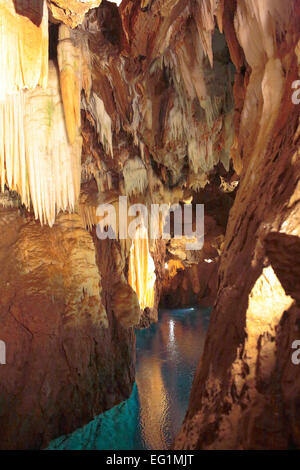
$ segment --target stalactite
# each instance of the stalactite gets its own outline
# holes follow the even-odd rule
[[[215,28],[215,17],[217,18],[218,24],[220,31],[222,31],[222,15],[224,8],[224,0],[198,0],[196,4],[195,13],[196,21],[200,39],[202,44],[203,50],[208,57],[212,67],[213,63],[212,36]]]
[[[80,126],[80,94],[82,86],[81,83],[82,81],[81,76],[82,70],[81,49],[74,44],[71,36],[71,32],[67,26],[61,25],[59,29],[58,60],[60,75],[60,83],[66,123],[68,134],[69,142],[73,144],[78,134],[78,130]]]
[[[268,141],[268,137],[276,120],[283,91],[283,67],[278,56],[279,39],[286,30],[291,17],[291,4],[286,4],[278,0],[262,3],[258,0],[249,0],[242,2],[238,2],[234,22],[236,34],[242,48],[247,62],[251,68],[251,73],[241,116],[238,153],[243,153],[245,161],[254,151],[256,155],[264,152],[264,147]],[[236,167],[236,171],[241,172],[242,161]],[[235,151],[238,146],[235,142]],[[258,123],[260,131],[258,136]]]
[[[2,0],[0,7],[0,101],[5,102],[7,95],[18,92],[23,89],[29,89],[34,88],[38,85],[45,87],[47,83],[48,53],[48,12],[46,1],[37,2],[33,0],[18,2],[24,11],[24,16],[16,12],[15,5],[13,0]],[[36,17],[36,24],[26,16],[28,10]]]
[[[18,4],[22,15],[16,12],[13,0],[6,0],[0,7],[0,175],[2,192],[5,185],[20,194],[22,202],[29,208],[31,202],[36,217],[43,223],[48,223],[51,227],[55,220],[55,215],[61,210],[74,210],[80,189],[80,169],[81,139],[78,135],[80,108],[80,86],[78,69],[73,50],[66,37],[66,27],[62,27],[64,41],[59,53],[61,72],[62,94],[64,100],[66,121],[70,142],[75,145],[70,145],[67,139],[63,109],[61,101],[57,70],[52,63],[49,68],[49,79],[47,87],[48,71],[48,13],[46,1],[40,3],[31,1]]]
[[[25,102],[24,89],[31,89],[37,86],[46,87],[48,72],[48,13],[46,1],[38,3],[30,1],[19,3],[19,8],[23,7],[24,15],[17,13],[13,0],[6,0],[1,2],[0,9],[0,183],[2,192],[6,184],[11,190],[15,190],[20,194],[22,202],[29,207],[30,199],[28,181],[28,173],[26,165],[24,128]],[[25,16],[30,10],[31,18]]]
[[[139,157],[134,157],[136,158],[129,159],[124,166],[123,171],[124,180],[125,184],[125,191],[128,196],[141,193],[140,194],[144,192],[148,185],[148,180],[147,171],[145,165]]]
[[[209,182],[209,180],[206,173],[201,173],[195,174],[191,172],[190,172],[188,176],[187,184],[188,188],[193,190],[194,191],[198,191],[204,188]]]
[[[12,190],[17,191],[20,195],[22,201],[28,208],[30,201],[28,182],[28,174],[26,168],[24,125],[25,105],[25,100],[23,92],[21,91],[17,93],[7,96],[4,103],[0,101],[0,170],[1,190],[3,192],[6,184]]]
[[[184,40],[176,44],[174,52],[166,51],[162,61],[157,61],[156,67],[165,67],[172,78],[176,94],[170,99],[168,110],[164,124],[164,141],[167,146],[172,142],[174,146],[174,151],[178,156],[178,166],[187,153],[189,159],[190,168],[195,175],[203,172],[208,173],[220,160],[229,169],[230,151],[233,137],[229,130],[232,124],[233,114],[231,110],[232,102],[231,77],[230,66],[226,66],[217,59],[214,64],[214,72],[207,66],[206,53],[197,25],[192,21],[189,26],[189,34],[185,36]],[[220,34],[214,33],[218,48],[226,53],[226,44]],[[217,4],[212,10],[212,19],[217,10]],[[214,22],[209,34],[211,36],[214,30]],[[178,168],[178,174],[181,175],[181,168]],[[168,162],[165,157],[164,162]],[[174,145],[175,141],[178,145]]]
[[[97,224],[96,210],[97,210],[95,206],[89,205],[85,203],[80,203],[79,206],[79,214],[81,217],[83,224],[83,226],[89,230],[90,231],[92,231],[93,226]]]
[[[97,131],[100,141],[103,146],[106,153],[112,157],[113,157],[112,129],[112,124],[111,119],[105,108],[104,103],[98,95],[93,91],[88,102],[85,98],[82,104],[85,109],[91,113],[96,123]]]
[[[140,306],[143,310],[146,307],[152,308],[154,305],[154,293],[155,295],[154,286],[156,277],[155,274],[155,265],[150,253],[147,230],[143,227],[139,227],[137,231],[130,250],[129,270],[128,281],[130,285],[135,291],[138,297]]]
[[[46,91],[38,88],[28,93],[26,99],[25,134],[26,164],[28,172],[29,187],[32,204],[36,218],[40,219],[41,223],[48,223],[51,227],[55,220],[55,215],[61,210],[73,211],[80,192],[81,154],[81,137],[76,138],[74,145],[69,144],[65,126],[63,107],[60,94],[58,73],[54,64],[50,63],[48,85]]]

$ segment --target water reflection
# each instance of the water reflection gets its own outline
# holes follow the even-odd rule
[[[148,329],[137,331],[137,360],[136,385],[130,398],[126,401],[94,419],[91,423],[68,436],[61,437],[52,442],[50,448],[55,449],[106,449],[110,450],[133,449],[167,449],[172,443],[182,423],[187,408],[189,394],[196,367],[203,349],[206,330],[208,325],[210,309],[203,309],[196,308],[180,310],[161,310],[159,322]]]
[[[137,370],[136,379],[140,404],[140,414],[141,436],[145,448],[152,449],[167,449],[170,445],[183,420],[188,401],[188,397],[196,367],[204,346],[205,333],[207,328],[209,314],[209,310],[188,309],[186,310],[164,310],[160,312],[160,320],[158,324],[152,325],[150,329],[143,330],[137,334]]]

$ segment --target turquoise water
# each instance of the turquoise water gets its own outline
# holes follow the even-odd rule
[[[205,336],[209,321],[210,309],[202,309],[198,308],[171,310],[162,309],[159,314],[159,322],[144,330],[136,330],[137,363],[136,368],[136,381],[130,398],[119,405],[100,415],[87,425],[67,436],[63,436],[51,442],[49,449],[57,449],[78,450],[82,449],[123,450],[130,450],[149,449],[158,450],[167,449],[172,443],[181,426],[188,404],[188,400],[194,374],[203,349]]]

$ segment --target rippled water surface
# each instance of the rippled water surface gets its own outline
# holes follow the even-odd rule
[[[159,322],[148,329],[136,331],[137,349],[137,359],[136,382],[130,398],[112,409],[100,415],[87,425],[68,436],[61,437],[51,442],[50,449],[101,449],[105,450],[144,449],[165,449],[172,444],[174,438],[181,426],[188,404],[188,398],[195,370],[203,349],[206,330],[208,325],[210,309],[191,308],[176,310],[161,310],[159,316]]]

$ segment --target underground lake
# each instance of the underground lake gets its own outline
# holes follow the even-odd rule
[[[206,331],[209,324],[210,308],[191,307],[193,308],[171,310],[161,309],[159,313],[159,321],[146,329],[136,330],[136,381],[130,398],[104,413],[98,416],[88,424],[69,435],[60,437],[51,442],[48,449],[57,450],[131,450],[149,449],[156,450],[168,449],[171,445],[182,424],[188,405],[189,395],[195,370],[203,350]]]

